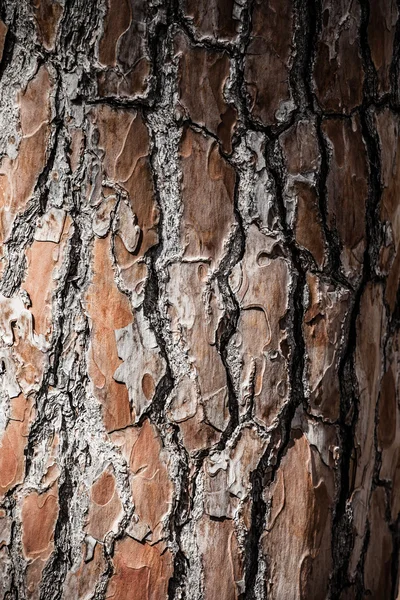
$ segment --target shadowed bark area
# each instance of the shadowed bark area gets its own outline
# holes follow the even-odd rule
[[[388,0],[2,0],[0,14],[0,598],[10,600],[399,600],[400,534],[400,2]]]

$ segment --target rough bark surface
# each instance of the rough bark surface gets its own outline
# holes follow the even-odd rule
[[[384,0],[2,0],[0,16],[0,597],[9,600],[306,600],[399,599],[400,503],[400,136],[400,2]]]

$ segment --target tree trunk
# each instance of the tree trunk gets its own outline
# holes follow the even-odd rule
[[[386,0],[3,0],[0,15],[0,201],[1,235],[0,574],[0,597],[10,600],[201,600],[400,599],[398,576],[400,540],[400,325],[399,292],[400,266],[400,1]]]

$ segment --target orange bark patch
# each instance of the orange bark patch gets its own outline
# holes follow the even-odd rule
[[[99,44],[99,59],[100,63],[106,66],[116,66],[117,48],[117,43],[121,36],[129,27],[132,18],[129,0],[108,0],[108,9],[104,23],[104,32]]]
[[[276,239],[262,234],[254,224],[249,229],[244,257],[233,269],[230,282],[242,309],[236,333],[231,343],[241,357],[242,365],[240,380],[241,390],[241,415],[247,411],[249,398],[254,396],[254,413],[257,420],[269,427],[289,395],[289,381],[287,369],[289,351],[286,330],[283,320],[289,309],[289,296],[291,281],[288,261],[280,256],[274,257],[274,248],[279,248]]]
[[[86,308],[92,323],[91,335],[89,375],[94,385],[95,396],[103,404],[105,425],[108,431],[127,426],[131,421],[130,408],[127,388],[123,385],[118,384],[112,377],[121,362],[118,357],[114,330],[123,327],[132,322],[133,318],[128,298],[119,291],[115,282],[110,252],[110,237],[102,239],[95,238],[93,256],[93,278],[86,295]]]
[[[111,467],[108,467],[100,476],[92,486],[90,498],[91,499],[85,531],[98,541],[103,541],[107,533],[111,531],[117,534],[119,523],[123,515],[123,510],[116,486],[115,476]]]
[[[8,423],[0,441],[0,497],[2,497],[11,489],[22,482],[25,474],[25,456],[24,452],[27,444],[29,429],[32,419],[32,401],[28,400],[28,402],[22,394],[11,400],[11,419]]]
[[[310,403],[312,414],[321,416],[328,420],[335,420],[339,418],[340,390],[338,374],[341,342],[345,320],[350,302],[349,293],[343,289],[327,283],[311,273],[307,273],[307,281],[310,297],[308,308],[305,314],[303,329],[307,356],[306,367],[310,392]]]
[[[106,599],[123,600],[159,600],[167,597],[168,583],[173,571],[173,560],[170,551],[160,544],[153,546],[142,544],[131,538],[127,537],[117,542],[113,559],[114,573],[110,580],[106,594]]]
[[[131,475],[132,500],[135,507],[135,513],[133,521],[128,530],[129,535],[140,541],[144,538],[152,544],[161,541],[163,532],[163,521],[167,516],[171,507],[173,492],[173,486],[168,473],[168,457],[155,427],[147,419],[140,428],[132,428],[113,434],[113,442],[120,447],[124,456],[128,463]]]
[[[206,287],[207,264],[202,262],[172,264],[169,270],[169,281],[167,285],[167,294],[169,301],[169,314],[174,342],[186,348],[192,374],[192,378],[185,376],[180,379],[174,389],[174,395],[168,411],[169,419],[179,423],[187,449],[194,450],[206,447],[219,439],[220,433],[227,425],[229,418],[227,395],[226,372],[215,345],[216,332],[222,311],[218,304],[214,289]]]
[[[22,527],[22,548],[24,557],[29,561],[26,571],[26,580],[27,596],[29,600],[39,600],[39,587],[43,571],[47,561],[54,549],[54,534],[59,511],[58,496],[58,485],[54,484],[48,491],[41,494],[34,492],[29,493],[24,499],[22,503],[21,515]]]
[[[36,75],[28,84],[25,90],[20,93],[18,97],[20,108],[21,129],[23,136],[20,143],[17,157],[13,160],[5,156],[0,165],[0,245],[4,244],[10,232],[16,215],[25,208],[26,204],[33,192],[39,175],[45,166],[46,156],[46,150],[50,129],[49,125],[50,113],[50,95],[52,84],[48,71],[43,65]]]
[[[43,334],[47,336],[51,333],[52,325],[52,308],[53,292],[55,291],[57,283],[55,279],[55,268],[60,265],[64,257],[63,252],[68,235],[71,222],[69,218],[63,230],[62,238],[59,244],[49,241],[34,241],[32,245],[26,250],[27,260],[27,274],[23,284],[24,289],[28,292],[32,304],[31,309],[34,320],[34,329],[36,333]]]
[[[47,559],[53,550],[54,544],[54,531],[59,509],[58,498],[58,487],[56,484],[49,490],[40,495],[36,492],[32,492],[25,497],[22,503],[22,510],[21,514],[22,524],[22,544],[24,556],[28,559],[37,559],[35,558]]]
[[[147,273],[147,267],[139,261],[151,247],[158,243],[158,231],[159,213],[156,201],[149,160],[149,137],[147,129],[140,114],[123,110],[114,110],[106,106],[102,106],[94,112],[93,117],[99,132],[99,147],[104,150],[103,166],[105,179],[109,179],[126,190],[129,200],[128,206],[122,200],[117,213],[118,226],[115,238],[115,254],[117,263],[124,285],[130,290],[139,295]],[[136,239],[135,247],[131,246]],[[99,211],[103,210],[101,205]]]
[[[376,116],[377,127],[379,135],[381,149],[383,189],[381,203],[381,218],[387,229],[387,239],[381,250],[381,269],[388,274],[385,294],[385,298],[392,312],[395,308],[397,292],[400,280],[400,204],[398,200],[398,192],[400,184],[400,144],[399,125],[400,121],[398,115],[393,114],[389,109],[385,109]]]
[[[242,578],[243,572],[233,520],[215,521],[205,516],[197,523],[197,531],[199,548],[204,571],[204,600],[214,600],[218,598],[226,600],[237,600],[239,596],[239,583]]]
[[[375,415],[382,372],[382,356],[383,352],[382,343],[386,326],[382,286],[369,283],[364,290],[361,300],[360,311],[357,321],[357,334],[355,370],[360,391],[359,410],[354,439],[354,445],[357,459],[354,468],[354,473],[350,472],[350,481],[354,481],[351,498],[354,520],[355,540],[349,565],[350,576],[354,577],[362,551],[366,529],[366,520],[371,491],[375,459],[375,444],[374,440],[375,422]]]

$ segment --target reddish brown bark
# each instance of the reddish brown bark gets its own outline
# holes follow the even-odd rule
[[[247,600],[399,598],[400,505],[400,153],[399,116],[400,4],[390,0],[207,0],[3,0],[0,15],[0,597],[9,600]]]

